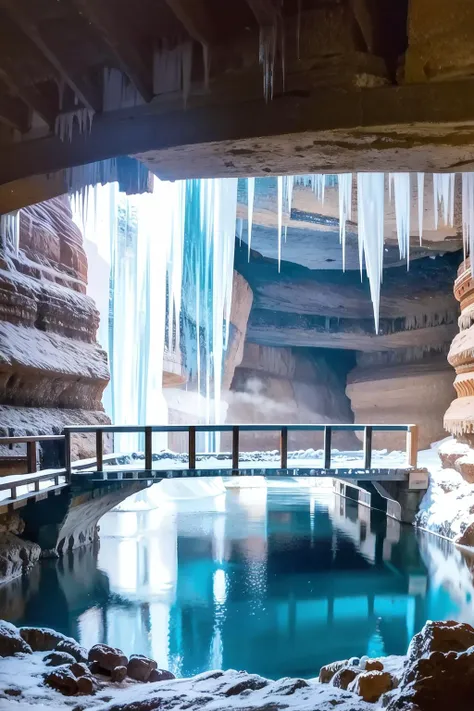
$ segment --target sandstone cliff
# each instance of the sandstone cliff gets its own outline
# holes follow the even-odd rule
[[[0,432],[5,435],[58,433],[66,424],[93,424],[108,422],[101,403],[102,394],[109,378],[106,355],[96,340],[99,317],[93,301],[86,295],[87,261],[82,244],[82,235],[72,219],[68,198],[64,196],[23,210],[20,214],[19,248],[17,253],[5,251],[0,258]],[[87,456],[91,451],[85,437],[75,442],[75,456]]]

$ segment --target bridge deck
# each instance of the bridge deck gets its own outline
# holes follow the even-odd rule
[[[137,426],[67,427],[63,435],[30,437],[0,437],[0,446],[15,447],[25,443],[27,449],[25,461],[29,473],[0,477],[0,513],[7,509],[22,506],[30,499],[38,500],[52,493],[58,493],[73,481],[74,485],[138,480],[152,482],[173,478],[248,476],[260,476],[276,478],[289,477],[327,477],[358,481],[406,481],[417,465],[417,425],[224,425],[182,426]],[[405,431],[407,435],[407,465],[383,466],[372,466],[372,435],[374,431]],[[239,450],[240,432],[277,431],[280,437],[280,452],[258,461],[241,461],[249,456]],[[303,431],[323,432],[324,446],[318,461],[301,461],[288,452],[288,431]],[[128,457],[129,461],[120,464],[123,454],[104,454],[104,435],[124,432],[144,434],[144,454]],[[160,432],[186,432],[188,436],[188,450],[185,461],[161,456],[157,459],[153,452],[153,434]],[[363,432],[363,451],[355,453],[349,466],[338,466],[336,462],[338,454],[331,449],[332,434],[334,430]],[[196,452],[196,433],[205,431],[232,432],[232,452],[227,455],[203,455]],[[64,467],[37,471],[38,444],[48,440],[55,440],[64,450]],[[71,462],[71,439],[74,434],[87,434],[95,436],[95,457],[87,461]]]

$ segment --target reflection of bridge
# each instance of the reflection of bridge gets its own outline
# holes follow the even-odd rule
[[[417,425],[302,425],[203,425],[67,427],[62,435],[53,436],[0,438],[0,445],[9,446],[19,465],[23,462],[26,473],[6,475],[0,479],[0,513],[22,507],[22,516],[27,522],[28,535],[34,540],[41,538],[39,531],[56,519],[59,501],[63,501],[58,523],[62,531],[57,541],[48,539],[48,547],[57,548],[62,539],[61,547],[71,548],[80,543],[77,531],[79,526],[82,538],[90,536],[98,520],[104,513],[135,492],[163,479],[233,476],[296,477],[331,477],[353,482],[381,482],[392,488],[390,498],[397,498],[398,489],[409,492],[417,475]],[[394,467],[374,466],[372,441],[375,432],[407,432],[406,462],[398,461]],[[257,459],[241,450],[241,437],[243,433],[257,431],[277,432],[279,436],[279,454],[259,455]],[[296,431],[309,431],[323,434],[323,448],[310,460],[288,451],[288,435]],[[186,454],[165,456],[154,453],[154,437],[175,432],[188,433],[188,450]],[[227,454],[202,454],[197,451],[197,434],[210,431],[231,435],[231,452]],[[332,436],[335,431],[352,431],[362,434],[363,450],[344,457],[331,449]],[[113,435],[137,434],[144,440],[143,452],[132,456],[105,452],[112,449]],[[75,436],[92,438],[96,456],[89,460],[71,461]],[[87,504],[87,511],[77,512],[71,517],[71,509]],[[19,445],[26,445],[26,455],[17,455]],[[42,461],[38,468],[38,455]],[[418,484],[413,488],[424,488]]]

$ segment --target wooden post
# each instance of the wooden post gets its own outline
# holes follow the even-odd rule
[[[27,473],[37,473],[37,441],[31,441],[27,443]]]
[[[196,469],[196,430],[195,426],[189,426],[188,434],[189,438],[189,443],[188,447],[189,451],[188,456],[188,469]]]
[[[152,430],[151,426],[146,426],[145,429],[145,470],[150,471],[152,470]]]
[[[96,468],[97,472],[103,472],[103,432],[101,428],[96,431]]]
[[[288,431],[287,427],[282,427],[280,433],[280,466],[282,469],[286,469],[288,465],[287,458],[288,460]]]
[[[364,469],[371,469],[372,449],[372,427],[367,425],[364,429]]]
[[[331,450],[332,432],[332,428],[329,426],[325,426],[324,431],[324,469],[331,469]]]
[[[233,426],[232,433],[232,468],[234,472],[237,472],[239,468],[239,426]]]
[[[418,447],[418,437],[419,431],[417,425],[409,425],[407,432],[407,462],[408,466],[415,468],[417,467]]]
[[[70,430],[66,429],[64,431],[64,444],[65,448],[64,457],[66,473],[66,478],[69,483],[71,476],[71,434]]]

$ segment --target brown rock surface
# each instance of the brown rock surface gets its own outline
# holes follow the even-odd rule
[[[78,693],[78,681],[74,674],[71,671],[68,666],[62,666],[55,669],[55,670],[46,676],[44,681],[46,685],[50,686],[66,696],[71,696]]]
[[[131,655],[127,667],[127,672],[129,677],[135,680],[144,682],[149,680],[149,678],[152,672],[157,669],[157,664],[154,660],[142,655]]]
[[[0,533],[0,582],[2,583],[10,580],[22,574],[22,572],[30,569],[39,559],[41,554],[41,547],[35,543],[22,539],[10,533]]]
[[[313,356],[309,351],[300,351],[287,348],[275,348],[246,343],[242,362],[236,370],[231,391],[226,397],[229,403],[227,421],[238,424],[270,423],[285,424],[337,422],[344,423],[352,421],[352,414],[341,381],[325,355]],[[242,449],[275,449],[279,447],[278,433],[242,433]],[[316,449],[322,446],[321,434],[311,433],[290,433],[288,439],[288,450],[312,447]],[[334,446],[357,446],[355,436],[335,435]]]
[[[0,619],[0,657],[8,657],[20,652],[27,653],[32,653],[32,650],[30,646],[21,636],[18,629],[13,625]]]
[[[106,356],[96,341],[99,314],[92,300],[86,295],[87,261],[82,245],[82,235],[73,221],[67,196],[29,207],[20,213],[19,254],[9,253],[0,263],[0,432],[7,434],[46,434],[60,431],[65,424],[93,424],[107,421],[101,403],[102,393],[109,379]],[[75,444],[78,457],[91,454],[91,442],[82,437]],[[74,412],[74,420],[67,415]]]
[[[356,422],[379,424],[419,424],[419,449],[429,448],[431,443],[444,438],[443,416],[452,397],[452,373],[443,356],[395,365],[376,364],[356,367],[348,376],[347,394],[350,399]],[[374,440],[374,447],[392,450],[404,450],[406,446],[406,435],[402,433],[389,433],[376,433]]]
[[[365,671],[358,675],[350,685],[349,690],[361,696],[363,700],[372,703],[378,701],[381,696],[392,689],[393,685],[393,681],[391,675],[387,672],[375,671]]]
[[[127,658],[120,649],[111,647],[111,646],[104,644],[96,644],[89,650],[88,657],[88,662],[97,662],[101,668],[107,671],[112,671],[119,666],[127,666],[128,661]]]

